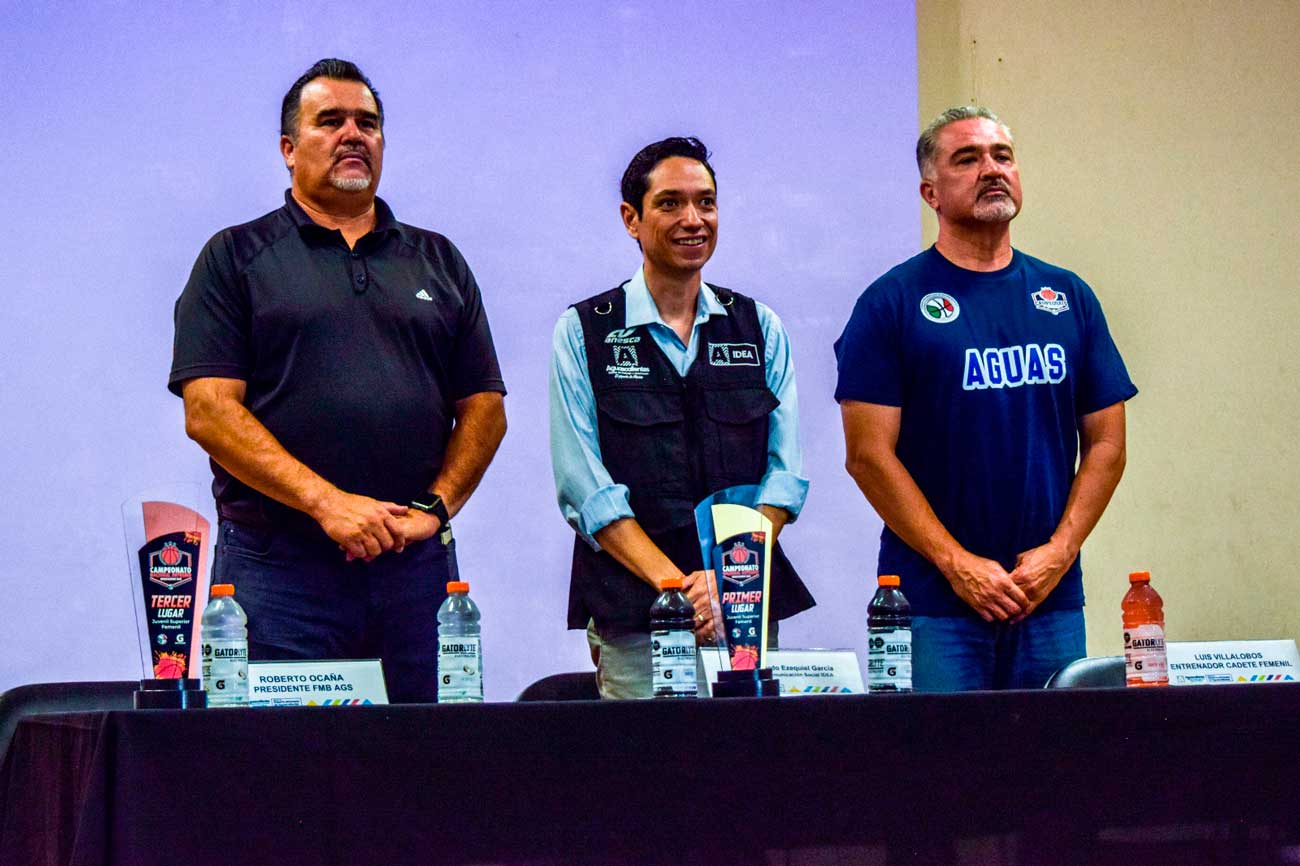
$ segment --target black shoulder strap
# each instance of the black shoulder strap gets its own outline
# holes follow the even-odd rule
[[[589,348],[594,343],[601,344],[610,332],[624,327],[626,319],[626,305],[624,287],[621,285],[571,305],[577,311],[583,329],[584,339]]]
[[[719,302],[724,307],[732,307],[737,293],[727,288],[714,285],[711,286]]]

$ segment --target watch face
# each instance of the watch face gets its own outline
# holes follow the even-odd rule
[[[416,500],[411,503],[412,507],[434,515],[444,524],[448,522],[449,518],[444,504],[440,497],[436,494],[428,494],[421,500]]]

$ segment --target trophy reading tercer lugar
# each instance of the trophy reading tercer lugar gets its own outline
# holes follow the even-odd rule
[[[136,554],[131,560],[134,588],[133,597],[141,645],[141,653],[145,676],[136,695],[136,707],[162,707],[204,706],[198,673],[200,662],[196,650],[199,645],[199,609],[206,599],[208,580],[209,521],[195,510],[174,502],[132,500],[123,507],[128,549]]]

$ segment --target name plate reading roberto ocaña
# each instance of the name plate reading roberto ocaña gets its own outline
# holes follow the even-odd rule
[[[249,705],[255,707],[333,706],[388,704],[380,659],[360,660],[281,661],[249,663]]]

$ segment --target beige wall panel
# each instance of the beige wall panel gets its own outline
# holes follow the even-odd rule
[[[1300,321],[1300,156],[1297,109],[1300,104],[1300,2],[1016,2],[1009,0],[918,0],[920,115],[925,121],[949,105],[976,101],[992,107],[1015,130],[1026,201],[1012,233],[1017,248],[1076,271],[1095,288],[1140,393],[1129,405],[1129,467],[1114,500],[1084,551],[1090,654],[1122,652],[1118,610],[1129,570],[1148,569],[1164,599],[1170,640],[1300,637]],[[934,240],[934,220],[924,215],[925,243]]]

